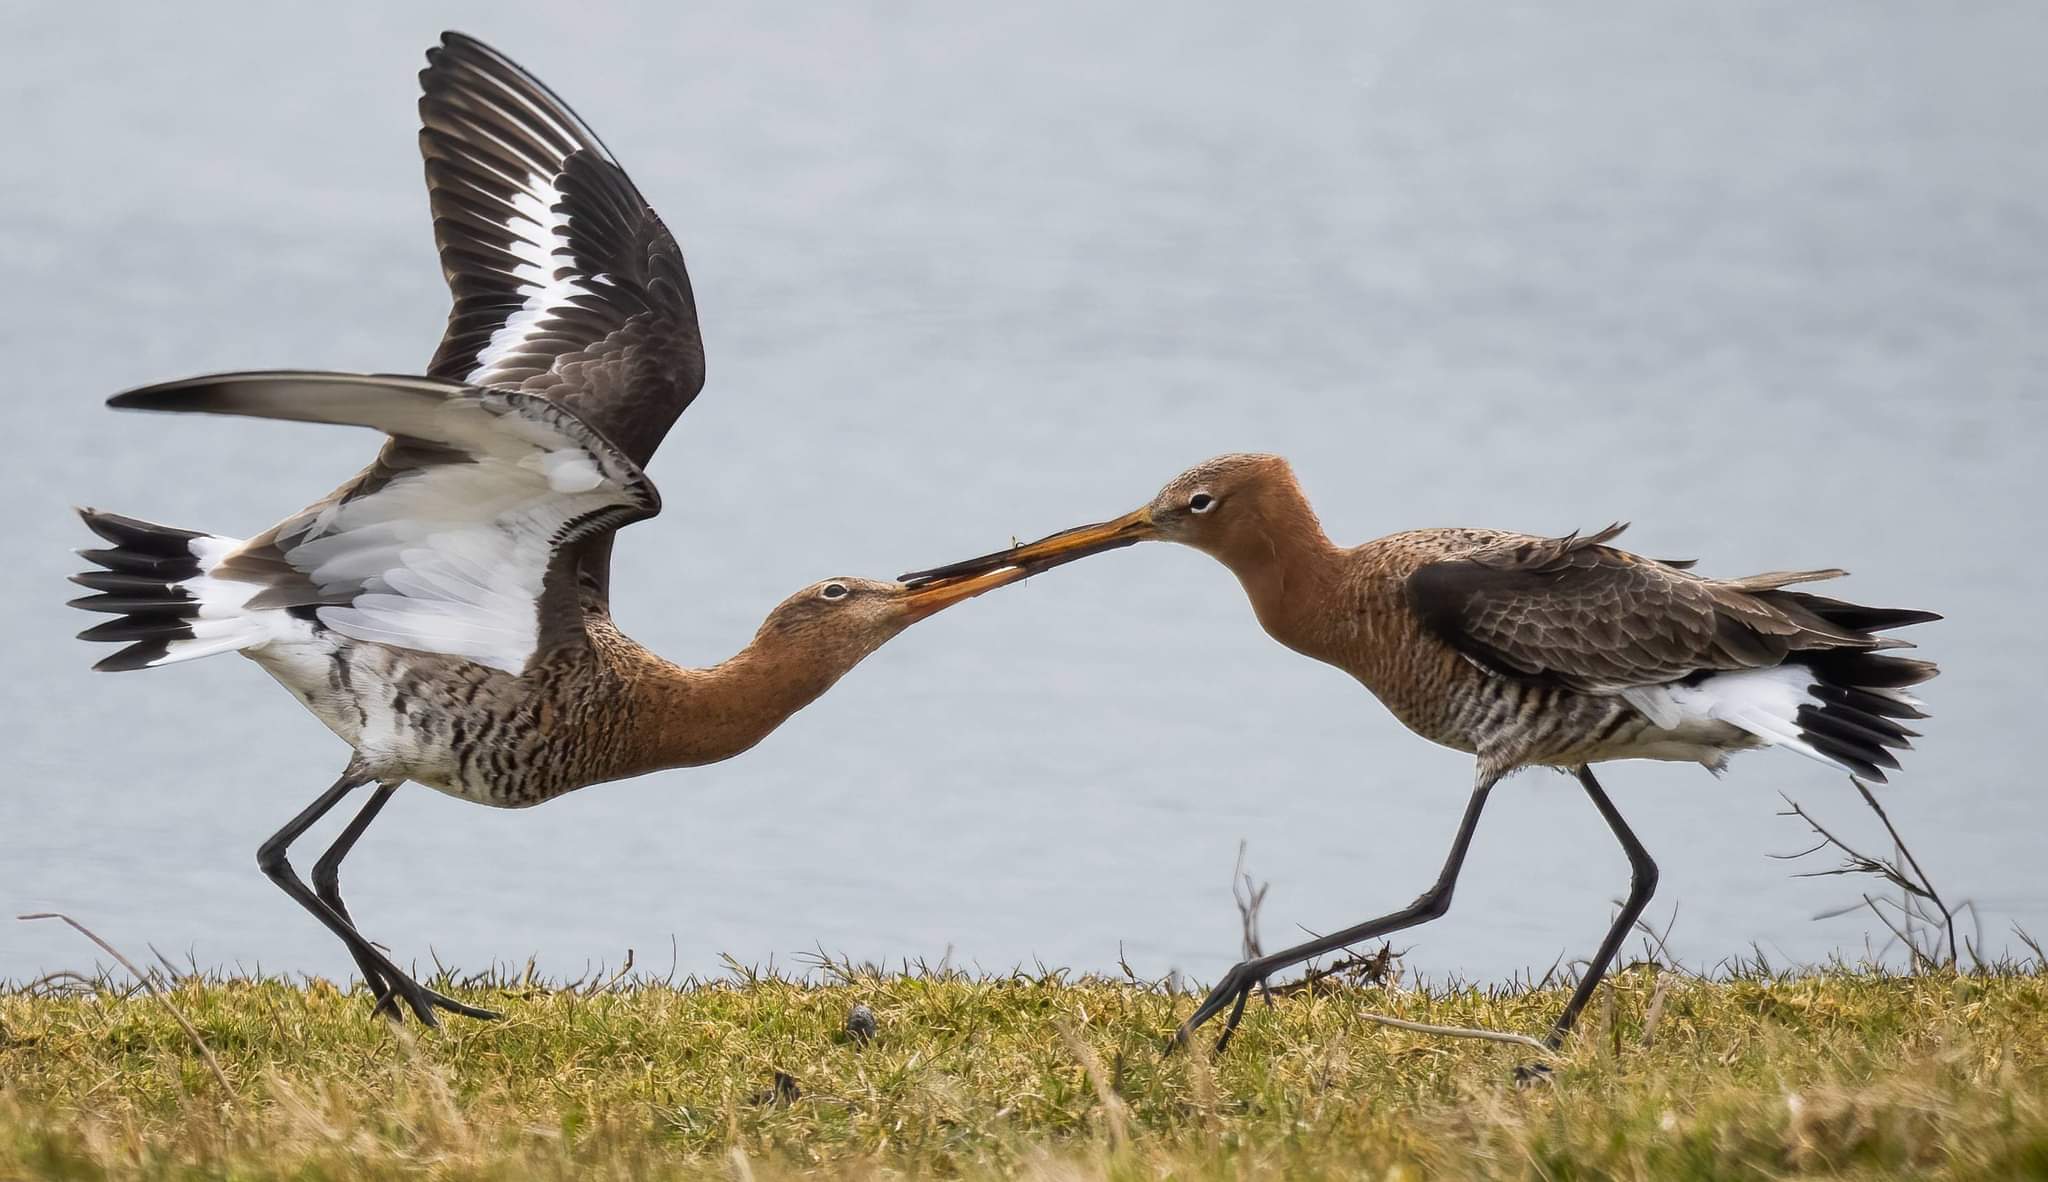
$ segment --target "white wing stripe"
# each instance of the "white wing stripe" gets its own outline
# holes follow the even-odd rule
[[[579,270],[573,259],[557,259],[570,253],[563,247],[568,223],[563,196],[553,176],[530,172],[525,175],[504,177],[521,189],[510,199],[511,215],[500,223],[512,239],[507,249],[519,261],[508,274],[527,290],[520,309],[508,315],[481,350],[465,380],[487,385],[489,372],[507,358],[518,354],[542,324],[573,297],[594,295],[594,290],[579,280]],[[521,223],[533,228],[529,233]]]

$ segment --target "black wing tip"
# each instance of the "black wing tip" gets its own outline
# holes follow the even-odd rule
[[[132,389],[118,393],[108,398],[106,404],[110,409],[125,410],[151,410],[162,409],[168,392],[166,386],[154,386]]]
[[[506,53],[480,37],[457,29],[444,29],[440,34],[438,44],[427,49],[429,55],[449,52],[475,54],[506,65],[523,75],[529,72],[518,66]]]
[[[1799,660],[1810,668],[1822,684],[1850,691],[1901,691],[1935,678],[1940,668],[1933,662],[1865,649],[1837,648],[1799,654]]]
[[[1886,626],[1891,627],[1900,627],[1923,623],[1939,622],[1945,619],[1944,614],[1920,609],[1891,609],[1891,619],[1894,621]]]
[[[176,380],[125,390],[108,398],[106,404],[109,409],[169,413],[205,411],[217,404],[225,390],[245,379],[278,376],[269,374],[235,373],[202,376]]]
[[[502,68],[523,79],[530,76],[501,52],[482,40],[456,30],[444,30],[438,43],[428,47],[425,54],[427,64],[419,73],[423,102],[437,94],[462,86],[449,67],[466,65],[486,71]]]
[[[428,47],[425,54],[429,65],[424,74],[430,72],[435,64],[450,54],[460,56],[473,55],[496,61],[508,61],[503,53],[478,37],[453,29],[447,29],[442,32],[437,43]]]
[[[471,72],[486,79],[486,91],[493,88],[511,92],[542,109],[574,140],[606,160],[617,163],[606,144],[570,104],[531,71],[500,50],[479,39],[456,30],[444,30],[439,44],[429,47],[426,54],[428,65],[419,72],[422,111],[450,92],[475,88],[476,79],[462,76]]]
[[[122,410],[173,411],[191,409],[194,401],[221,388],[245,381],[276,378],[289,376],[288,371],[236,371],[183,378],[131,388],[110,396],[105,403],[109,408]]]
[[[340,425],[375,426],[345,415],[323,413],[322,395],[342,391],[381,388],[385,393],[444,398],[457,397],[472,389],[458,380],[415,375],[309,370],[256,370],[203,375],[123,391],[106,400],[111,409],[153,412],[216,414]]]

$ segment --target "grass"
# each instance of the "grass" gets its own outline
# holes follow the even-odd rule
[[[1229,1053],[1161,1055],[1162,1039],[1194,999],[1137,983],[1047,976],[884,975],[835,967],[824,984],[750,975],[686,988],[647,983],[565,990],[504,981],[449,989],[506,1017],[425,1032],[372,1019],[365,994],[317,981],[164,979],[164,996],[78,978],[0,990],[0,1178],[744,1178],[938,1176],[1046,1178],[1403,1178],[2048,1177],[2048,977],[2035,965],[1974,974],[1835,969],[1788,976],[1754,971],[1711,982],[1643,965],[1620,974],[1595,1002],[1548,1085],[1518,1089],[1509,1079],[1525,1048],[1391,1030],[1360,1017],[1372,1011],[1435,1023],[1539,1033],[1565,999],[1561,989],[1334,987],[1255,1004]],[[845,1031],[855,1004],[871,1006],[879,1031],[869,1044]],[[225,1090],[168,1006],[187,1016],[218,1062]]]

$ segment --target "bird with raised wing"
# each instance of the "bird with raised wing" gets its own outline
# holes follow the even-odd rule
[[[72,605],[115,617],[80,636],[124,646],[96,667],[127,671],[236,651],[259,663],[354,750],[341,778],[259,848],[260,869],[345,943],[384,1012],[436,1024],[435,1010],[494,1017],[418,983],[358,931],[339,893],[339,864],[401,783],[410,780],[483,805],[524,808],[594,783],[726,759],[748,750],[910,623],[1023,574],[1006,570],[916,586],[839,577],[802,589],[775,608],[743,651],[710,669],[679,668],[628,639],[610,618],[608,567],[614,531],[657,514],[661,502],[641,467],[703,384],[703,358],[690,286],[677,245],[612,156],[574,113],[531,75],[478,41],[451,33],[427,56],[421,140],[441,261],[455,297],[445,339],[424,377],[280,371],[218,374],[118,394],[115,408],[223,414],[369,427],[388,436],[375,462],[332,494],[247,541],[164,526],[88,509],[81,516],[108,546],[80,552],[98,568],[73,579],[94,592]],[[375,783],[374,793],[316,864],[309,889],[286,858],[289,845],[354,789]]]
[[[903,576],[907,584],[940,586],[1013,568],[1036,572],[1150,538],[1178,542],[1213,556],[1237,575],[1263,628],[1284,646],[1350,673],[1416,734],[1477,757],[1474,786],[1437,881],[1405,908],[1234,966],[1177,1032],[1183,1042],[1201,1023],[1229,1010],[1218,1047],[1226,1046],[1251,992],[1277,971],[1444,915],[1488,795],[1500,778],[1523,767],[1549,767],[1574,773],[1627,855],[1633,877],[1627,899],[1548,1035],[1553,1047],[1568,1033],[1656,888],[1657,867],[1594,777],[1591,764],[1622,759],[1695,761],[1720,772],[1731,753],[1782,746],[1852,774],[1879,781],[1916,734],[1900,722],[1925,717],[1908,688],[1935,676],[1935,665],[1885,652],[1911,645],[1881,632],[1940,618],[1927,611],[1875,608],[1788,588],[1844,574],[1835,569],[1772,573],[1725,581],[1691,573],[1691,562],[1649,560],[1611,546],[1620,524],[1587,536],[1539,537],[1485,529],[1423,528],[1344,548],[1328,539],[1285,459],[1234,453],[1192,467],[1135,512],[978,558]]]

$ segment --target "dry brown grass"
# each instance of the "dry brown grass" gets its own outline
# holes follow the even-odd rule
[[[103,982],[0,992],[0,1176],[320,1178],[789,1177],[1251,1178],[1464,1176],[1513,1178],[2048,1177],[2048,980],[2036,968],[1971,975],[1835,971],[1705,982],[1643,968],[1620,974],[1546,1087],[1512,1086],[1521,1048],[1390,1030],[1362,1017],[1372,1011],[1423,1022],[1540,1031],[1563,992],[1355,988],[1297,993],[1253,1009],[1228,1055],[1162,1055],[1163,1036],[1193,1000],[1121,981],[844,974],[828,985],[755,978],[685,989],[641,984],[598,995],[505,983],[456,991],[507,1016],[426,1033],[371,1019],[366,998],[322,983],[180,981],[167,995],[191,1020],[229,1081],[225,1092],[161,1000]],[[856,1001],[873,1007],[880,1034],[865,1047],[842,1029]]]

